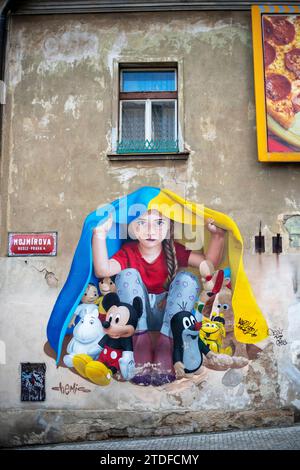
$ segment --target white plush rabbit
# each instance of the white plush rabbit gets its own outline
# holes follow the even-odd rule
[[[101,351],[101,349],[98,343],[104,335],[102,325],[98,317],[98,309],[96,304],[92,310],[89,305],[85,307],[89,307],[81,310],[80,315],[81,319],[74,328],[73,333],[73,337],[67,347],[67,355],[64,356],[63,361],[67,367],[73,367],[73,357],[77,354],[87,354],[95,360]]]

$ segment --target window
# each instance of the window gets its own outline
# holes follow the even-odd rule
[[[140,153],[178,153],[177,110],[177,69],[173,68],[147,69],[124,69],[120,69],[119,118],[119,138],[117,146],[117,154]]]

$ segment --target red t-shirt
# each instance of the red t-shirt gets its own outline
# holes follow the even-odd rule
[[[138,242],[136,241],[124,243],[120,250],[119,250],[111,257],[120,263],[122,270],[128,268],[134,268],[138,270],[145,285],[149,293],[158,294],[164,292],[165,288],[163,287],[168,275],[167,265],[165,255],[163,249],[157,258],[152,263],[147,262],[142,256],[138,247]],[[174,242],[177,259],[179,268],[188,266],[188,260],[191,250],[187,250],[184,246],[177,242]]]

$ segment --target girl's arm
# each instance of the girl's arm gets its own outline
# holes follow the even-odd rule
[[[121,271],[121,265],[117,260],[108,258],[107,248],[106,244],[106,240],[107,234],[110,229],[112,225],[112,216],[110,216],[107,221],[103,224],[97,227],[93,230],[92,247],[93,261],[94,265],[94,269],[96,277],[109,277],[115,275]]]
[[[209,219],[208,222],[207,227],[211,234],[211,238],[210,243],[205,256],[199,253],[191,251],[188,261],[188,265],[194,267],[199,267],[200,263],[205,259],[210,260],[216,268],[221,262],[223,255],[224,248],[225,242],[225,230],[215,226],[213,219]]]

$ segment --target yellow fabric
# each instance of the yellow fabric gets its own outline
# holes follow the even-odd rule
[[[233,220],[225,214],[213,210],[186,200],[169,190],[162,188],[160,194],[154,198],[149,202],[148,209],[157,209],[165,216],[177,222],[185,224],[200,225],[206,222],[208,218],[213,218],[217,226],[227,230],[226,241],[226,252],[222,264],[219,268],[229,266],[231,270],[232,302],[235,323],[234,330],[235,336],[238,341],[243,343],[254,344],[265,339],[268,335],[268,327],[262,312],[257,304],[243,266],[243,241],[239,229]],[[205,227],[206,246],[211,236]],[[186,211],[181,210],[179,206],[184,206]]]
[[[106,314],[106,312],[103,306],[103,301],[104,295],[101,295],[95,303],[98,305],[98,310],[99,314]]]

